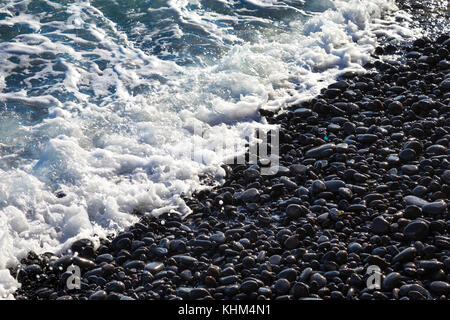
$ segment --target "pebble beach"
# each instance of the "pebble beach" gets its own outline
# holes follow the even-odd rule
[[[183,198],[192,213],[184,217],[166,212],[157,217],[141,214],[137,223],[115,235],[101,238],[97,246],[89,239],[79,239],[71,245],[71,250],[60,254],[31,252],[16,266],[9,269],[21,286],[13,293],[16,300],[315,300],[448,300],[450,296],[450,17],[448,1],[397,1],[397,5],[412,16],[411,27],[421,27],[424,34],[413,40],[391,40],[381,35],[364,72],[346,72],[312,98],[279,110],[258,110],[267,123],[279,126],[280,160],[276,175],[261,175],[258,165],[222,165],[225,175],[224,183],[200,190]],[[67,288],[67,279],[73,275],[66,270],[73,264],[81,269],[80,288]],[[378,288],[368,287],[369,267],[375,268],[380,275]]]

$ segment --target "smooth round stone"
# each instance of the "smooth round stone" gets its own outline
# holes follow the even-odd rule
[[[292,190],[297,189],[298,187],[298,185],[294,182],[289,179],[290,178],[285,177],[281,177],[280,180],[280,182],[284,184],[287,189]]]
[[[324,91],[324,95],[329,98],[333,98],[337,97],[341,94],[341,90],[336,88],[329,88]]]
[[[191,281],[193,278],[193,276],[191,270],[187,269],[180,272],[180,276],[183,280],[187,281]]]
[[[302,209],[300,205],[294,204],[290,204],[286,209],[286,215],[291,218],[294,219],[296,219],[300,217],[302,212]]]
[[[442,91],[450,91],[450,78],[447,78],[443,80],[439,85],[439,86]]]
[[[450,257],[446,257],[448,258],[445,258],[443,262],[445,267],[449,270],[450,270]]]
[[[411,195],[409,195],[403,198],[405,202],[409,205],[414,205],[420,207],[418,208],[422,208],[426,205],[430,203],[429,202],[425,200],[418,197]]]
[[[283,295],[287,293],[288,292],[290,288],[290,284],[288,280],[286,279],[279,279],[275,281],[273,286],[274,290],[275,293],[279,295]]]
[[[195,300],[207,297],[208,296],[210,296],[209,291],[204,288],[194,288],[190,291],[189,296],[189,298]]]
[[[104,290],[101,290],[97,291],[89,296],[89,300],[105,300],[107,296],[107,294]]]
[[[301,164],[293,164],[289,166],[289,168],[290,172],[295,175],[304,175],[307,171],[308,170],[306,166]]]
[[[299,117],[306,118],[312,115],[312,111],[311,109],[303,108],[298,108],[293,112],[294,114],[294,116]]]
[[[60,257],[58,260],[57,259],[54,263],[54,267],[57,268],[61,267],[62,268],[66,268],[71,264],[73,263],[73,257],[68,255]]]
[[[142,261],[138,260],[133,260],[124,264],[123,267],[127,269],[144,269],[145,265],[146,264]]]
[[[249,169],[244,170],[243,173],[244,176],[247,180],[252,181],[260,177],[260,172],[258,170],[249,168]]]
[[[299,279],[300,282],[305,282],[309,281],[310,276],[312,275],[313,271],[311,267],[306,267],[301,273]]]
[[[115,292],[120,293],[124,291],[125,289],[125,285],[123,282],[115,280],[108,282],[105,286],[105,290],[108,292]]]
[[[438,67],[443,70],[450,69],[450,62],[446,60],[441,60],[440,62],[439,60]]]
[[[339,124],[332,123],[328,125],[327,128],[328,131],[331,132],[335,133],[340,131],[341,130],[341,126],[337,125]]]
[[[356,125],[354,123],[350,122],[345,122],[342,127],[343,132],[347,135],[353,134],[354,133],[356,129]]]
[[[335,144],[331,143],[327,143],[318,147],[313,148],[307,151],[305,155],[308,158],[312,158],[323,157],[331,155],[335,147]]]
[[[339,264],[344,264],[346,263],[348,258],[348,254],[347,251],[343,250],[339,250],[336,254],[336,262]]]
[[[270,296],[272,293],[271,289],[267,287],[260,287],[258,290],[258,294],[261,295],[265,296],[270,297]]]
[[[357,253],[361,251],[362,249],[362,245],[359,243],[355,242],[348,244],[348,251],[351,253]]]
[[[299,244],[299,240],[297,236],[294,235],[294,236],[289,237],[284,243],[285,247],[289,250],[291,250],[297,248]]]
[[[412,247],[409,247],[403,250],[395,256],[394,257],[392,261],[394,262],[392,263],[399,262],[406,262],[411,261],[413,260],[415,256],[417,251],[416,248]]]
[[[352,193],[351,189],[344,187],[340,187],[338,190],[339,195],[344,198],[348,200],[350,200],[353,196],[353,191]]]
[[[330,213],[326,212],[322,214],[317,217],[317,221],[321,223],[323,223],[327,221],[328,221],[329,217],[330,217]]]
[[[241,196],[241,200],[247,203],[252,203],[258,202],[260,198],[260,194],[258,190],[255,188],[251,188],[244,191]]]
[[[183,266],[191,266],[197,262],[197,259],[193,257],[184,255],[176,255],[172,257],[177,261],[177,262]]]
[[[418,173],[419,171],[419,169],[417,165],[404,165],[400,167],[403,174],[409,175],[413,175]]]
[[[422,207],[422,211],[424,214],[435,215],[441,214],[444,213],[447,207],[447,205],[444,200],[440,200],[425,205]]]
[[[329,238],[325,235],[321,235],[318,239],[317,241],[319,244],[325,242],[329,242]]]
[[[115,266],[111,264],[106,264],[101,267],[101,269],[103,274],[108,275],[109,275],[115,272]],[[95,269],[91,271],[97,270]]]
[[[163,247],[158,247],[151,249],[152,253],[153,253],[159,256],[163,256],[167,254],[168,253],[168,249]]]
[[[279,265],[281,263],[282,257],[279,255],[272,255],[269,259],[269,263],[272,265]]]
[[[214,234],[210,236],[209,240],[213,242],[220,243],[220,244],[225,243],[226,239],[226,237],[224,233],[219,231]]]
[[[177,240],[174,240],[170,241],[169,248],[175,252],[181,253],[186,251],[186,243],[185,241],[176,239]]]
[[[421,216],[422,211],[420,210],[422,209],[417,206],[413,205],[410,205],[405,208],[405,218],[410,219],[415,219],[420,216]]]
[[[429,231],[429,227],[427,223],[424,221],[419,219],[409,223],[404,229],[403,232],[407,237],[413,240],[419,240],[424,238],[428,235]]]
[[[325,181],[326,190],[334,193],[338,192],[339,188],[344,187],[345,187],[345,183],[341,180],[327,180],[329,181]]]
[[[397,140],[403,140],[404,136],[404,133],[402,132],[395,132],[397,133],[393,133],[391,136],[392,139]]]
[[[300,197],[305,195],[309,195],[309,190],[306,188],[302,186],[298,188],[296,192],[299,197],[300,195]]]
[[[377,217],[373,219],[371,227],[372,232],[376,233],[377,234],[384,234],[388,232],[390,227],[390,225],[388,221],[381,216],[377,216]]]
[[[163,270],[164,268],[164,264],[161,262],[152,262],[145,265],[144,269],[152,273],[157,273]]]
[[[403,105],[402,103],[398,101],[393,101],[395,102],[391,102],[388,106],[388,109],[391,114],[398,115],[402,113],[403,111]]]
[[[290,171],[289,168],[288,168],[284,166],[279,165],[277,166],[272,166],[270,169],[270,173],[277,176],[284,176],[288,175]]]
[[[326,187],[323,181],[321,180],[317,180],[313,181],[311,186],[311,190],[313,194],[317,194],[326,190]]]
[[[309,296],[309,288],[306,284],[301,282],[298,282],[294,284],[292,288],[292,292],[295,298],[300,298]]]
[[[422,143],[416,140],[409,140],[403,145],[403,149],[411,149],[415,151],[417,155],[417,153],[421,153],[423,150],[423,148]]]
[[[423,297],[427,298],[429,294],[428,290],[427,290],[420,285],[415,283],[411,283],[413,284],[406,284],[401,286],[399,291],[399,295],[401,296],[405,296],[414,291],[420,293]]]
[[[313,166],[315,167],[313,168],[319,169],[323,169],[327,167],[328,167],[328,161],[326,160],[319,160],[315,162]]]
[[[400,273],[396,272],[391,272],[391,273],[387,275],[385,279],[383,281],[382,287],[385,289],[390,291],[391,290],[397,287],[401,282],[402,277]]]
[[[248,281],[244,281],[241,285],[241,291],[247,293],[247,294],[250,293],[255,292],[257,291],[259,287],[256,281],[252,280],[246,280]]]
[[[445,265],[441,262],[434,259],[432,260],[420,260],[418,264],[420,268],[423,268],[424,270],[431,271],[437,271],[443,268],[444,266]]]
[[[426,153],[430,155],[443,155],[446,153],[447,149],[447,148],[442,145],[435,144],[435,145],[430,146],[426,149]]]
[[[338,89],[342,91],[344,91],[348,88],[349,84],[345,80],[341,80],[339,81],[338,81],[329,85],[329,88],[334,89]]]
[[[278,274],[278,278],[283,278],[288,280],[289,281],[293,281],[295,280],[297,276],[297,272],[295,269],[291,268],[288,268],[283,270]]]
[[[113,261],[114,259],[114,257],[110,254],[106,253],[104,254],[98,255],[95,260],[96,263],[99,264],[103,262],[109,263]]]
[[[349,145],[346,143],[340,143],[336,145],[336,152],[339,153],[346,153],[349,149]]]
[[[374,134],[357,134],[356,137],[357,141],[363,143],[372,143],[377,141],[378,140],[378,136]]]
[[[96,266],[96,264],[92,261],[88,259],[77,256],[76,255],[73,259],[73,264],[79,266],[81,269],[86,270],[90,270],[95,268]]]
[[[398,164],[400,162],[400,158],[396,155],[394,154],[390,154],[392,155],[389,155],[386,159],[387,162],[392,165]]]
[[[403,161],[407,162],[409,161],[413,161],[416,159],[417,155],[415,151],[415,150],[407,148],[403,150],[399,153],[399,158]]]
[[[413,195],[417,196],[418,197],[422,197],[426,195],[428,191],[426,187],[420,185],[416,187],[412,190]]]
[[[319,288],[325,287],[327,283],[327,279],[322,275],[318,273],[314,273],[311,277],[310,279],[310,283],[314,282],[314,280],[317,284]]]
[[[448,185],[450,185],[450,170],[445,170],[442,175],[441,177],[443,182],[447,184]]]
[[[120,239],[115,242],[115,248],[116,250],[127,249],[131,247],[131,240],[129,238],[125,237]]]
[[[450,284],[446,283],[448,282],[440,281],[433,281],[430,285],[430,290],[435,293],[440,294],[446,295],[450,293]]]
[[[27,274],[34,275],[40,274],[42,273],[42,269],[39,265],[35,264],[31,264],[31,265],[26,266],[24,270]]]

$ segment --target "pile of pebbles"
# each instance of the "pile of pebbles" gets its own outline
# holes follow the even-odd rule
[[[379,59],[368,65],[366,74],[347,74],[324,90],[316,98],[276,115],[261,111],[271,123],[280,125],[280,164],[277,175],[261,176],[258,165],[223,166],[227,174],[225,184],[210,190],[204,190],[185,200],[194,213],[183,220],[177,215],[165,214],[157,218],[143,216],[141,221],[112,239],[102,239],[100,247],[95,250],[90,240],[79,240],[71,248],[76,253],[60,257],[49,254],[38,256],[32,253],[22,262],[25,267],[17,273],[22,286],[15,294],[16,299],[73,299],[77,300],[160,299],[268,299],[283,300],[300,299],[421,300],[450,298],[450,225],[449,206],[450,184],[450,38],[448,34],[435,35],[401,45],[388,44],[375,50]],[[71,273],[65,270],[72,264],[81,268],[81,288],[69,290],[66,285]],[[368,289],[368,266],[378,266],[382,275],[380,288]],[[400,55],[399,60],[382,59],[386,51]]]

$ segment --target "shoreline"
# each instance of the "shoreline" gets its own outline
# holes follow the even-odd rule
[[[445,83],[443,77],[450,72],[449,63],[450,38],[433,34],[434,39],[420,39],[400,47],[387,43],[377,49],[376,55],[398,53],[402,57],[394,61],[378,60],[367,66],[368,74],[350,75],[324,89],[321,95],[307,102],[288,108],[286,113],[266,117],[271,124],[281,124],[280,140],[281,170],[277,176],[260,176],[258,171],[242,165],[228,167],[225,185],[199,192],[185,201],[194,212],[184,220],[175,215],[164,214],[158,218],[144,217],[136,224],[113,239],[104,240],[95,253],[91,243],[81,240],[74,243],[72,250],[79,253],[79,257],[64,256],[57,259],[49,255],[37,256],[31,254],[22,262],[27,267],[18,274],[22,287],[15,292],[15,299],[95,299],[99,300],[138,299],[268,299],[283,300],[309,298],[318,299],[447,299],[450,295],[450,250],[449,223],[450,168],[449,159],[450,101],[449,80]],[[83,272],[80,290],[66,290],[65,285],[70,274],[63,270],[72,264],[79,266]],[[378,266],[384,277],[380,290],[367,289],[368,266]],[[246,190],[244,198],[233,197],[234,193]]]

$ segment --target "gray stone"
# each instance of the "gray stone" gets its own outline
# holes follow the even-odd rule
[[[408,247],[396,255],[392,260],[393,263],[400,262],[406,262],[411,261],[413,260],[415,256],[417,251],[416,248],[412,247]]]
[[[381,216],[377,216],[377,217],[373,219],[371,227],[372,232],[376,233],[377,234],[384,234],[388,232],[390,227],[390,225],[388,221]]]
[[[422,211],[424,214],[435,215],[441,214],[446,210],[447,206],[447,205],[443,200],[439,200],[425,205],[422,207]]]
[[[404,235],[413,240],[419,240],[424,238],[428,235],[429,231],[429,228],[428,223],[423,220],[418,219],[411,222],[405,227],[403,231]]]
[[[409,195],[403,198],[407,205],[413,205],[417,206],[421,208],[426,205],[430,203],[429,202],[425,200],[418,197],[411,195]]]
[[[290,204],[286,209],[286,215],[291,218],[294,219],[296,219],[300,217],[302,213],[302,209],[300,205],[294,204]]]
[[[311,158],[324,157],[329,155],[332,154],[333,151],[335,147],[335,144],[333,143],[328,143],[317,147],[313,148],[307,151],[305,155],[307,158]]]
[[[152,273],[158,273],[158,272],[163,270],[164,268],[164,264],[161,262],[151,262],[146,265],[145,265],[144,269]]]
[[[430,290],[435,293],[443,295],[448,295],[450,292],[450,284],[446,283],[448,282],[440,281],[433,281],[430,285]]]
[[[382,287],[385,289],[390,291],[391,290],[397,287],[401,282],[402,276],[397,272],[391,272],[391,273],[387,275],[385,279],[383,281]]]
[[[258,202],[260,198],[260,194],[258,190],[255,188],[251,188],[244,191],[241,196],[241,200],[247,203],[254,203]]]
[[[120,293],[124,291],[125,290],[125,286],[123,282],[114,280],[110,282],[108,282],[105,286],[105,290],[108,292],[115,292]]]

